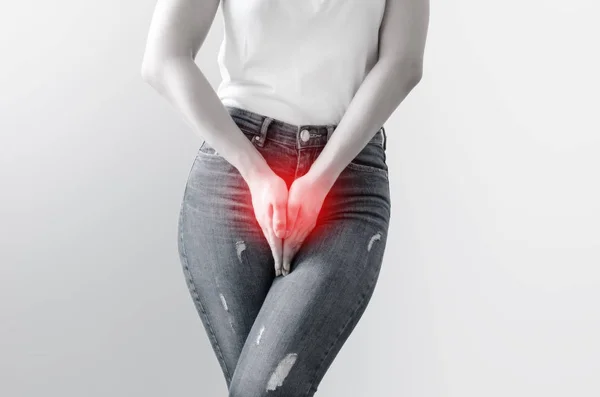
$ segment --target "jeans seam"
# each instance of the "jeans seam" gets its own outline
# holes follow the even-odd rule
[[[366,166],[368,165],[354,163],[353,159],[347,166],[348,168],[353,169],[359,171],[374,173],[379,173],[388,178],[388,171],[372,166]]]
[[[195,287],[193,276],[189,269],[187,257],[183,236],[183,223],[182,218],[185,212],[183,207],[184,203],[183,202],[180,213],[179,232],[179,241],[181,245],[182,262],[187,282],[189,288],[194,302],[204,317],[208,326],[210,336],[216,348],[218,357],[229,381],[231,380],[231,375],[225,361],[222,351],[215,334],[214,330],[207,314],[201,302]],[[185,200],[185,194],[186,188],[184,192],[183,200]]]
[[[211,146],[215,153],[207,153],[202,150],[206,144],[211,145],[204,139],[197,152],[197,157],[200,157],[210,159],[217,159],[227,161],[224,157]],[[241,129],[240,130],[243,135],[250,141],[252,145],[258,148],[265,144],[256,142],[255,137],[259,137],[262,135],[252,132],[247,132]]]
[[[321,368],[326,359],[329,355],[333,348],[339,341],[340,337],[352,321],[360,308],[365,304],[367,295],[369,290],[373,287],[374,282],[378,275],[379,271],[376,271],[369,282],[368,287],[366,291],[362,293],[361,298],[355,308],[350,315],[348,320],[346,322],[338,332],[334,340],[328,347],[323,357],[317,366],[317,367],[313,373],[313,379],[310,384],[304,397],[308,396],[311,391],[313,391],[313,387],[318,375]]]

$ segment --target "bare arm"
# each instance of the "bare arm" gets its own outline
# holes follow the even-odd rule
[[[366,77],[357,91],[338,126],[322,152],[313,164],[310,173],[331,186],[342,171],[364,147],[414,87],[418,84],[422,75],[424,51],[429,20],[429,0],[387,0],[384,15],[380,29],[379,50],[379,60]]]
[[[142,78],[168,100],[170,104],[184,115],[188,124],[229,162],[238,169],[245,179],[259,177],[270,169],[261,154],[243,134],[233,120],[208,81],[196,64],[194,60],[208,32],[216,14],[220,0],[158,0],[151,23],[141,69]]]

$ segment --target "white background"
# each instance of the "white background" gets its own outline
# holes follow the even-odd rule
[[[600,192],[599,51],[598,2],[544,0],[489,2],[471,0],[433,1],[423,80],[385,124],[392,196],[392,222],[381,276],[370,306],[320,385],[317,396],[503,397],[508,396],[600,396]],[[154,2],[128,1],[87,2],[64,0],[56,2],[10,2],[0,8],[0,79],[0,396],[226,396],[225,382],[186,287],[177,254],[176,231],[178,211],[189,168],[202,139],[190,129],[181,116],[140,77],[141,62]],[[215,59],[222,36],[221,11],[196,61],[216,88],[220,79]]]

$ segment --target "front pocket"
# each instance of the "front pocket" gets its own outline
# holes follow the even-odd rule
[[[386,163],[384,148],[377,143],[369,143],[363,149],[346,167],[350,169],[363,172],[378,173],[388,177],[388,167]]]
[[[357,171],[368,172],[376,173],[380,173],[386,176],[388,175],[388,173],[387,169],[384,169],[373,166],[362,164],[357,163],[353,161],[348,164],[347,168],[352,169]]]
[[[217,157],[215,158],[221,157],[212,146],[211,147],[205,139],[198,151],[198,155],[204,157],[212,158],[213,157]]]
[[[220,159],[225,160],[216,150],[216,149],[209,144],[206,140],[204,140],[197,153],[199,157],[215,159]],[[255,146],[256,146],[253,139],[256,135],[252,133],[242,130],[240,130],[249,141]]]

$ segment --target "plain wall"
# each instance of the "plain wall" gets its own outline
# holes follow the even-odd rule
[[[512,0],[491,3],[473,0],[433,1],[423,80],[385,124],[392,200],[392,220],[381,277],[368,309],[320,385],[317,396],[503,397],[508,396],[600,396],[600,186],[599,58],[597,17],[600,7],[596,1]],[[177,254],[177,217],[188,172],[202,139],[189,128],[182,116],[140,78],[141,60],[155,2],[109,0],[100,2],[61,1],[3,3],[0,15],[0,135],[0,395],[8,397],[35,396],[226,396],[225,381],[187,289]],[[220,79],[215,58],[223,34],[220,10],[196,61],[216,89]]]

